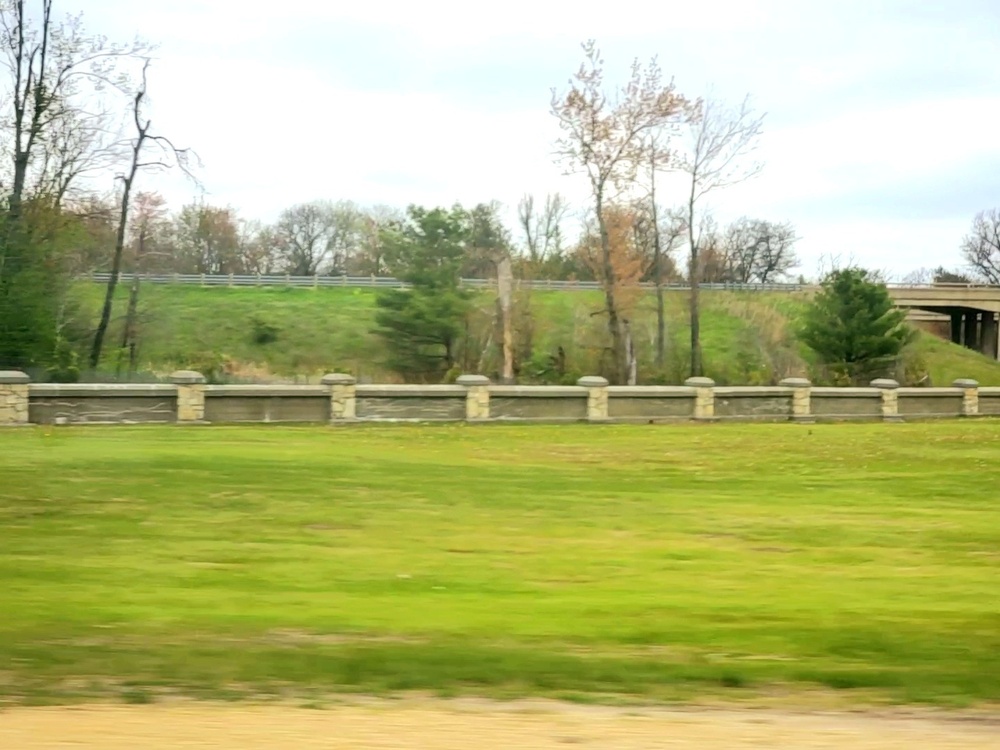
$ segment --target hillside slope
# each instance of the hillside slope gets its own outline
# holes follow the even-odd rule
[[[181,367],[199,369],[222,378],[259,380],[280,379],[314,380],[329,371],[349,371],[367,381],[387,381],[393,378],[381,365],[384,355],[383,342],[374,334],[375,290],[359,288],[206,288],[182,285],[146,285],[140,293],[140,369],[159,374]],[[786,376],[809,374],[810,354],[794,337],[805,299],[790,293],[740,293],[715,291],[703,293],[703,344],[706,373],[722,384],[767,384]],[[565,380],[600,371],[604,333],[599,292],[535,292],[519,297],[518,338],[531,338],[533,356],[521,364],[522,381]],[[662,369],[654,366],[655,330],[655,300],[650,293],[637,302],[632,324],[643,382],[681,383],[687,372],[690,348],[685,292],[667,294],[667,351]],[[902,379],[942,386],[960,377],[971,377],[990,385],[1000,385],[1000,364],[929,334],[921,334],[908,351]],[[482,364],[489,375],[496,359],[484,333],[467,356],[467,370]],[[76,289],[84,317],[95,321],[102,288],[86,282]],[[473,326],[486,332],[492,312],[492,301],[486,293],[479,299]],[[121,288],[109,342],[119,342],[128,290]],[[119,354],[112,347],[106,354],[102,370],[114,372]],[[561,376],[548,365],[562,349],[564,355]]]

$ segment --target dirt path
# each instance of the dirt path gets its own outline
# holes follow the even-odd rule
[[[411,748],[418,750],[490,750],[496,748],[560,749],[572,746],[605,750],[634,750],[660,748],[698,748],[704,750],[764,748],[883,750],[890,748],[1000,750],[1000,717],[979,718],[917,713],[795,713],[770,710],[677,710],[609,708],[540,702],[504,704],[475,701],[410,700],[337,705],[321,710],[276,706],[181,704],[12,709],[0,712],[0,748],[7,750],[178,750],[196,748],[219,750],[256,750],[282,748],[301,750],[385,750]]]

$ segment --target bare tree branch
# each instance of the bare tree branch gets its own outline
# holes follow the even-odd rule
[[[690,121],[688,151],[680,158],[680,167],[689,177],[686,221],[688,233],[689,259],[691,338],[691,376],[702,375],[702,360],[700,338],[699,280],[701,276],[699,261],[700,241],[699,222],[696,212],[699,202],[710,192],[730,186],[756,176],[763,167],[758,163],[745,161],[756,149],[762,129],[764,115],[755,115],[747,96],[738,108],[733,109],[714,99],[709,99],[699,103],[698,117]]]
[[[1000,284],[1000,212],[996,208],[977,213],[970,231],[962,241],[961,252],[968,267],[978,277],[990,284]]]

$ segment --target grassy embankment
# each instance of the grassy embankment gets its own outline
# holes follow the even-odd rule
[[[41,428],[0,433],[0,580],[4,581],[0,622],[0,692],[7,701],[63,701],[110,697],[146,702],[162,692],[211,697],[431,690],[442,694],[547,695],[590,700],[624,696],[662,700],[835,692],[853,701],[897,701],[963,705],[1000,701],[1000,585],[999,424],[957,421],[924,425],[730,425],[714,427],[546,426],[310,428]]]
[[[327,371],[348,371],[380,382],[391,378],[379,364],[383,359],[383,343],[374,333],[375,290],[368,289],[205,288],[184,285],[147,286],[141,291],[141,367],[164,374],[175,368],[218,369],[228,362],[232,373],[251,379],[296,375],[315,379]],[[804,301],[800,295],[720,292],[705,292],[702,324],[706,371],[721,384],[769,383],[783,376],[808,374],[810,353],[794,338]],[[570,374],[592,374],[599,370],[599,351],[604,341],[603,318],[590,314],[601,307],[599,292],[535,292],[531,296],[535,351],[543,356],[565,349]],[[959,377],[973,377],[985,385],[1000,385],[1000,365],[976,353],[923,333],[908,356],[934,385],[948,385]],[[667,295],[668,343],[666,362],[657,382],[682,383],[688,368],[689,344],[685,293],[673,292]],[[657,373],[651,362],[655,337],[655,316],[652,294],[641,299],[634,321],[641,376],[646,382]],[[84,309],[96,320],[101,288],[94,283],[77,288]],[[127,291],[122,288],[110,341],[119,341]],[[261,345],[254,338],[260,324],[276,328],[275,340]],[[481,297],[482,321],[492,312],[490,297]],[[104,369],[113,370],[116,352],[108,350]]]

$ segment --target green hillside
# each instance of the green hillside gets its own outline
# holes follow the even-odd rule
[[[197,369],[222,379],[241,380],[296,379],[302,382],[332,371],[349,371],[363,379],[384,382],[393,378],[381,365],[384,353],[381,340],[373,333],[376,291],[362,288],[207,288],[183,285],[145,285],[140,295],[140,370],[161,374],[180,367]],[[706,373],[721,384],[768,384],[785,377],[810,374],[809,353],[793,335],[806,299],[791,293],[741,293],[714,291],[703,293],[703,344]],[[517,338],[531,338],[533,357],[522,364],[522,381],[570,381],[580,375],[600,372],[604,333],[600,293],[537,291],[518,297]],[[655,299],[651,293],[639,299],[632,323],[639,358],[641,382],[680,383],[687,373],[689,358],[687,299],[682,291],[667,294],[667,350],[663,368],[654,367]],[[1000,385],[1000,364],[929,334],[921,334],[909,350],[897,376],[904,382],[943,386],[960,377],[971,377],[990,385]],[[465,370],[475,370],[481,362],[487,375],[496,367],[495,347],[489,345],[486,336],[493,309],[492,297],[483,293],[470,325],[474,340],[467,353]],[[121,288],[102,371],[115,371],[128,289]],[[76,291],[84,319],[96,320],[102,286],[83,283]],[[565,355],[562,373],[545,372],[549,361],[561,348]]]

